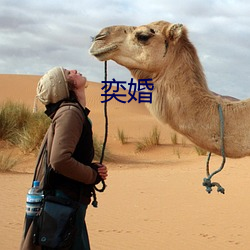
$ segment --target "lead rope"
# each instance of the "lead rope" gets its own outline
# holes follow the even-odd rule
[[[102,151],[100,159],[100,164],[104,163],[103,162],[107,140],[108,134],[108,121],[107,104],[107,95],[105,95],[104,109],[105,125],[104,142],[103,141]],[[99,189],[95,186],[94,185],[93,192],[93,201],[92,203],[93,207],[97,207],[98,205],[96,194],[95,190],[96,191],[100,192],[104,192],[106,185],[104,180],[102,180],[102,188]],[[104,78],[105,82],[107,82],[107,61],[105,61],[104,64]],[[106,84],[105,89],[107,88],[107,84]]]
[[[106,146],[108,134],[108,122],[107,105],[107,95],[105,95],[104,109],[105,125],[105,129],[104,140],[102,149],[102,153],[100,159],[100,164],[102,164],[104,158],[104,154]],[[104,64],[104,78],[105,84],[107,81],[107,61],[105,61]],[[107,85],[106,83],[105,86],[105,90],[107,90]]]
[[[211,152],[209,153],[207,161],[207,166],[206,168],[207,176],[208,177],[203,179],[203,186],[205,186],[208,193],[210,193],[212,192],[212,188],[213,186],[217,186],[217,191],[223,193],[224,195],[225,191],[225,190],[219,183],[215,182],[211,182],[212,177],[216,174],[220,172],[224,167],[226,160],[225,152],[224,147],[224,120],[222,108],[220,104],[219,103],[218,108],[220,120],[220,131],[221,149],[221,154],[223,158],[222,161],[220,168],[215,171],[211,174],[210,175],[209,167],[209,163],[211,156]]]

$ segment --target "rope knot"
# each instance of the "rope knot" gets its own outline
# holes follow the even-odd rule
[[[203,186],[207,187],[206,188],[206,191],[210,194],[212,191],[212,187],[217,186],[217,192],[219,192],[225,194],[225,190],[219,183],[215,182],[211,182],[211,179],[209,178],[204,178],[203,180],[203,184],[202,182]]]
[[[206,187],[206,191],[210,194],[212,191],[212,184],[210,179],[208,178],[204,178],[203,181],[202,185]]]

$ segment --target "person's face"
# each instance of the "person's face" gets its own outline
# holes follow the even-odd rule
[[[86,77],[81,74],[82,73],[77,72],[77,70],[70,70],[64,69],[64,73],[67,80],[69,82],[72,84],[73,84],[74,88],[78,89],[81,88],[86,88],[87,86],[87,81]]]

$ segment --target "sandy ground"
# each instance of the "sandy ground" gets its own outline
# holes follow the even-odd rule
[[[143,105],[135,102],[128,104],[121,104],[116,101],[108,102],[109,118],[109,130],[108,149],[115,160],[106,164],[109,168],[109,175],[106,192],[98,194],[99,208],[89,207],[86,220],[88,227],[92,250],[123,250],[127,249],[140,250],[201,250],[219,249],[224,250],[250,250],[249,226],[250,216],[250,197],[248,193],[248,185],[250,178],[249,166],[250,158],[234,159],[227,159],[225,169],[213,179],[220,182],[226,190],[225,195],[218,193],[215,188],[211,194],[207,194],[201,182],[205,176],[206,156],[198,156],[192,144],[186,139],[178,135],[179,145],[172,145],[171,137],[175,132],[168,127],[157,122],[155,118],[150,115]],[[25,208],[25,197],[32,180],[35,161],[35,155],[23,155],[18,149],[1,142],[0,149],[1,153],[13,151],[19,159],[19,163],[11,173],[0,173],[0,185],[1,191],[0,198],[0,249],[7,250],[15,250],[19,248],[22,231]],[[10,100],[24,102],[32,108],[38,76],[0,75],[0,102]],[[88,106],[91,110],[90,116],[93,122],[94,132],[101,141],[104,131],[103,108],[101,101],[101,84],[90,83],[88,90]],[[140,153],[135,152],[136,142],[147,136],[155,125],[161,132],[160,145]],[[121,145],[117,137],[117,128],[124,130],[128,140],[127,144]],[[218,168],[221,163],[221,157],[213,156],[211,162],[212,169]]]

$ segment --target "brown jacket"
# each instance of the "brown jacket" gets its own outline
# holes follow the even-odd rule
[[[52,147],[47,149],[50,155],[49,161],[52,167],[59,173],[67,177],[85,184],[92,184],[96,181],[97,174],[91,167],[87,166],[92,162],[94,154],[91,125],[87,117],[86,111],[82,111],[80,105],[76,103],[73,104],[63,103],[56,113],[52,120],[53,130],[53,134],[48,134],[48,145]]]

